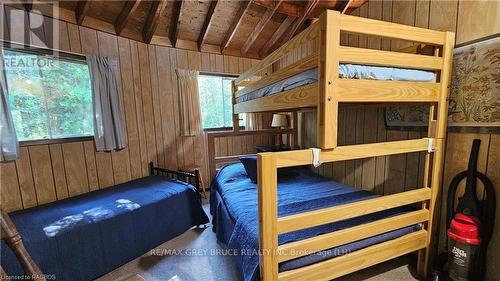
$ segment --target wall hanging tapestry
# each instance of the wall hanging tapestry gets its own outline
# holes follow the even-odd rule
[[[457,45],[454,51],[454,59],[452,79],[452,88],[450,94],[449,114],[448,125],[452,131],[471,131],[500,132],[500,33],[488,37]],[[419,129],[426,130],[428,115],[428,106],[416,106],[407,106],[387,107],[386,112],[386,124],[389,129]]]

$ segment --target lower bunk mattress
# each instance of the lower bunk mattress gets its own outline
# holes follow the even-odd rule
[[[148,251],[194,226],[208,223],[208,218],[203,210],[196,189],[186,183],[158,176],[148,176],[112,187],[29,209],[15,212],[10,215],[20,234],[27,249],[48,280],[92,280],[142,255]],[[14,276],[22,276],[23,272],[12,251],[2,240],[1,255],[1,265],[8,274]]]
[[[434,72],[420,70],[389,67],[370,66],[350,64],[339,64],[339,78],[360,79],[385,80],[406,81],[433,82],[436,80]],[[313,68],[274,83],[270,85],[241,96],[236,99],[237,103],[248,101],[266,96],[268,96],[310,84],[318,81],[318,68]]]
[[[235,163],[224,167],[218,173],[212,186],[210,201],[211,213],[213,217],[212,223],[218,240],[226,244],[234,255],[235,262],[244,281],[259,280],[259,252],[257,190],[257,185],[252,183],[241,163]],[[361,190],[324,178],[313,173],[306,168],[287,169],[286,173],[279,173],[278,184],[278,217],[374,198],[380,196],[370,192]],[[279,272],[290,270],[315,263],[338,256],[389,240],[397,238],[421,229],[420,225],[410,226],[313,254],[279,264]],[[412,207],[400,207],[351,219],[279,235],[279,245],[290,242],[304,239],[397,215],[411,211]]]

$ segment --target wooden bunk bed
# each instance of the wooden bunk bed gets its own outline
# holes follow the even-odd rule
[[[233,84],[234,113],[290,111],[313,107],[317,107],[319,159],[322,163],[416,152],[427,152],[425,160],[424,185],[414,190],[348,204],[282,217],[278,217],[277,198],[277,168],[314,164],[313,154],[310,149],[258,154],[259,246],[262,253],[260,260],[260,274],[262,280],[329,280],[405,254],[418,251],[418,273],[426,276],[430,256],[434,214],[438,192],[441,185],[447,123],[448,98],[450,82],[454,33],[436,31],[340,14],[335,11],[326,11],[317,21],[236,79]],[[428,138],[356,145],[337,146],[337,131],[338,109],[340,103],[424,103],[430,105]],[[301,256],[384,233],[390,229],[407,226],[421,224],[421,230],[341,256],[289,271],[279,272],[278,264]],[[397,217],[393,217],[278,246],[278,235],[415,203],[419,204],[419,209]],[[434,82],[397,81],[339,78],[339,67],[341,63],[434,71],[436,78]],[[340,32],[408,41],[434,46],[434,56],[340,46]],[[279,81],[315,67],[319,68],[316,82],[250,100],[241,100],[242,97]],[[256,80],[258,73],[303,44],[312,40],[317,40],[317,48],[311,55],[273,73]]]

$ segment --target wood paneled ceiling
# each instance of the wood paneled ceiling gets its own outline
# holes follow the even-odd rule
[[[37,1],[23,0],[18,3],[9,5],[35,12],[38,11],[45,15],[99,30],[148,43],[153,44],[254,58],[264,57],[314,21],[326,9],[332,9],[349,13],[368,0],[313,0],[305,1],[259,0],[244,1],[240,0],[153,0],[105,1],[88,0],[72,1]]]

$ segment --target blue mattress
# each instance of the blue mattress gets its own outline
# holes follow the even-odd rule
[[[339,78],[362,79],[385,80],[414,81],[429,82],[435,81],[435,73],[430,71],[397,68],[391,67],[383,67],[348,64],[339,64]],[[260,89],[254,91],[237,98],[237,102],[243,102],[289,90],[302,86],[314,83],[318,80],[318,68],[313,68],[279,81]]]
[[[11,217],[21,235],[27,249],[44,274],[48,274],[48,280],[92,280],[118,267],[143,254],[160,244],[180,234],[194,226],[207,223],[208,219],[198,199],[197,193],[191,185],[159,176],[149,176],[112,187],[45,205],[12,213]],[[23,271],[13,254],[2,240],[1,257],[1,265],[9,275],[22,275]]]
[[[222,168],[217,175],[211,190],[211,213],[213,217],[214,230],[218,239],[227,245],[235,254],[236,263],[242,277],[246,281],[259,279],[258,268],[259,262],[257,193],[256,184],[252,183],[248,177],[242,164],[236,163]],[[278,216],[284,216],[327,207],[378,197],[378,195],[351,187],[319,176],[304,168],[300,168],[292,173],[287,173],[286,177],[278,179]],[[420,229],[420,225],[414,225],[400,229],[307,256],[281,263],[279,267],[280,272],[311,264],[405,235]],[[280,235],[278,240],[280,245],[289,242],[303,239],[404,213],[413,210],[409,207],[401,207],[343,221],[297,231]]]

